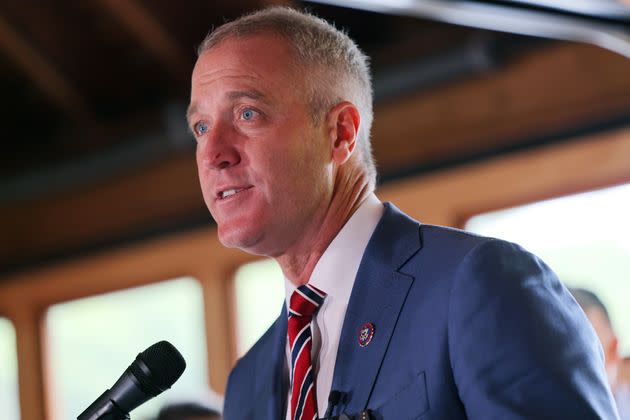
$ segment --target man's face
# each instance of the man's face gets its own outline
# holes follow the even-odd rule
[[[227,39],[200,56],[193,71],[189,123],[197,141],[196,155],[200,182],[205,202],[217,224],[219,237],[224,245],[243,249],[252,253],[273,256],[281,255],[297,240],[316,214],[328,205],[332,192],[332,174],[331,149],[324,126],[315,127],[310,114],[303,81],[292,62],[289,47],[285,41],[273,35],[258,35],[243,38]]]

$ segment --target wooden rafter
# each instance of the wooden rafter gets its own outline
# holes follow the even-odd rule
[[[374,150],[379,166],[385,171],[399,167],[415,167],[515,145],[589,122],[596,122],[625,113],[630,109],[630,60],[602,49],[582,44],[562,44],[531,53],[489,77],[472,78],[433,90],[410,95],[395,102],[380,104],[375,109],[375,120],[372,133]]]
[[[189,60],[184,53],[175,40],[149,11],[135,0],[100,0],[100,4],[105,8],[126,27],[129,32],[146,48],[153,53],[156,58],[168,69],[170,73],[178,79],[182,79],[187,73]]]
[[[4,18],[0,15],[0,50],[4,51],[11,60],[30,78],[52,103],[76,120],[86,123],[91,123],[94,119],[88,110],[87,103],[77,88],[59,72],[59,70],[42,55],[13,28]]]

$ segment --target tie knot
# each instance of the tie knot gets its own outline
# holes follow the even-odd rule
[[[289,316],[308,317],[312,317],[313,315],[321,305],[327,294],[308,283],[297,288],[293,293],[290,299]]]

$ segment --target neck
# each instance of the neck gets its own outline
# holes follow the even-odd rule
[[[329,204],[322,213],[301,235],[301,239],[292,246],[290,250],[275,258],[281,267],[284,274],[296,287],[307,283],[318,261],[335,237],[372,191],[366,176],[363,171],[355,170],[345,176],[337,176]]]

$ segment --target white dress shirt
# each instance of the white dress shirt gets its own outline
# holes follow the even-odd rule
[[[372,193],[364,201],[332,241],[317,263],[309,280],[310,284],[325,292],[327,296],[312,322],[312,357],[315,373],[316,396],[319,416],[323,416],[327,408],[328,398],[331,388],[337,352],[344,318],[357,272],[366,247],[384,212],[383,203]],[[296,287],[285,277],[286,303],[288,308],[291,296]],[[290,389],[288,390],[286,419],[290,420]],[[287,371],[291,365],[289,346],[287,341],[286,353]]]

